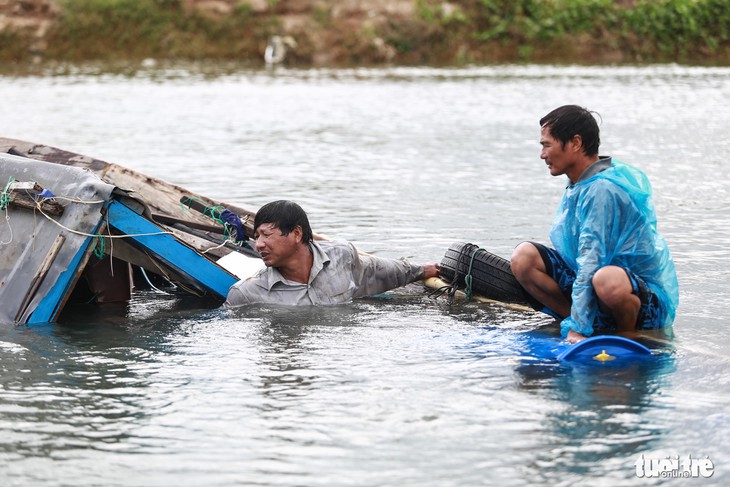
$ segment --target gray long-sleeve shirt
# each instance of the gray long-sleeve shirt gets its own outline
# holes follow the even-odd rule
[[[313,254],[313,263],[308,283],[301,283],[284,279],[276,268],[270,267],[264,269],[250,278],[238,282],[231,287],[227,296],[226,306],[231,307],[257,303],[265,303],[291,305],[312,305],[345,303],[355,298],[378,294],[407,284],[423,277],[424,268],[404,260],[389,259],[359,254],[355,247],[347,242],[328,242],[312,242],[310,246]]]

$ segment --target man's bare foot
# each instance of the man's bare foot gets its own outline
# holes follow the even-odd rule
[[[586,339],[586,337],[581,334],[576,332],[572,330],[570,330],[567,335],[566,340],[569,343],[574,344]]]

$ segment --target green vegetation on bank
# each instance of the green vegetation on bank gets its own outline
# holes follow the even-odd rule
[[[505,62],[654,62],[671,61],[714,64],[730,64],[730,0],[466,0],[446,2],[442,0],[414,0],[417,14],[412,18],[389,18],[367,23],[354,32],[351,24],[333,19],[331,11],[321,6],[313,9],[308,27],[298,32],[282,33],[281,9],[271,8],[272,13],[254,13],[245,2],[226,15],[212,15],[186,9],[184,0],[59,0],[60,11],[41,43],[26,32],[0,31],[0,60],[24,62],[34,56],[52,60],[76,62],[95,60],[138,60],[146,58],[195,60],[208,59],[260,62],[268,37],[277,34],[290,34],[296,39],[296,46],[287,57],[287,63],[303,65],[314,63],[319,51],[329,50],[328,61],[335,64],[416,63],[445,64]],[[275,8],[279,0],[268,0]]]
[[[89,60],[143,59],[149,57],[197,59],[214,58],[227,58],[255,51],[259,42],[266,37],[265,25],[272,23],[273,18],[261,25],[254,24],[249,9],[244,6],[236,8],[231,14],[217,18],[211,18],[192,12],[186,12],[182,0],[61,0],[61,14],[54,29],[49,32],[48,46],[44,54],[47,58],[72,61]]]
[[[468,0],[460,3],[465,10],[444,11],[443,2],[433,0],[417,0],[422,17],[435,27],[439,46],[453,52],[453,46],[464,42],[470,47],[476,45],[488,45],[509,58],[527,60],[549,60],[554,57],[590,62],[592,57],[628,62],[655,61],[728,62],[730,50],[730,0]]]

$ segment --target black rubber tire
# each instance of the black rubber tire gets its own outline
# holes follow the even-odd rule
[[[528,304],[526,293],[512,273],[509,260],[489,252],[470,243],[456,242],[447,250],[441,263],[441,278],[451,283],[458,276],[458,287],[464,287],[464,278],[468,271],[473,253],[474,255],[471,271],[473,293],[501,302],[520,304]]]

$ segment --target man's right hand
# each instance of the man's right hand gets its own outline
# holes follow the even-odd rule
[[[426,279],[434,277],[439,277],[441,269],[440,265],[436,264],[424,264],[423,266],[424,270],[423,279]]]

